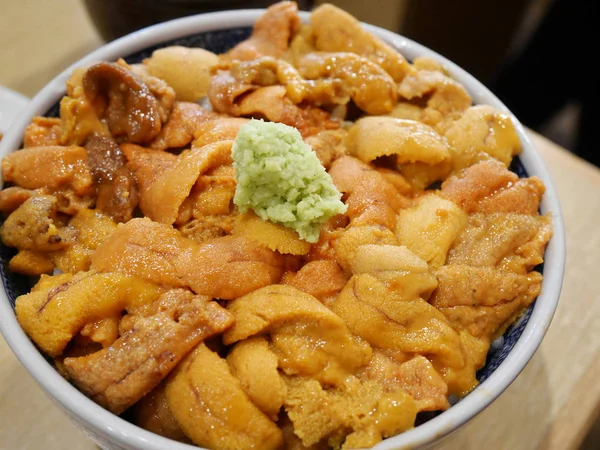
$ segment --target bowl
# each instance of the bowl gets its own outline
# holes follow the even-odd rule
[[[14,120],[17,116],[24,108],[29,100],[27,97],[17,92],[11,90],[1,85],[0,86],[0,133],[4,134],[9,130]]]
[[[546,249],[543,270],[544,278],[541,293],[535,302],[492,348],[485,367],[478,373],[479,387],[445,412],[436,415],[413,429],[383,441],[375,449],[422,448],[448,435],[479,413],[504,391],[519,374],[534,354],[549,326],[557,305],[561,289],[565,262],[565,244],[564,227],[557,194],[546,167],[521,124],[513,117],[523,148],[522,154],[516,158],[511,168],[520,176],[535,175],[542,179],[547,188],[540,209],[542,214],[550,214],[554,233]],[[65,93],[65,82],[73,69],[103,60],[113,61],[122,56],[129,62],[139,62],[157,48],[168,45],[180,45],[206,48],[217,53],[227,50],[250,35],[252,25],[265,10],[236,10],[192,16],[167,22],[144,29],[112,42],[89,54],[59,75],[40,91],[13,124],[12,128],[0,144],[0,157],[20,148],[25,127],[34,115],[57,115],[57,103]],[[21,362],[47,393],[77,425],[81,427],[104,449],[127,450],[190,450],[199,448],[169,440],[142,429],[109,412],[86,397],[59,375],[53,367],[36,348],[18,324],[13,311],[15,297],[24,290],[24,279],[8,272],[7,261],[9,249],[1,247],[3,289],[0,293],[0,328],[8,344]],[[507,109],[492,93],[473,77],[451,62],[423,46],[392,32],[368,25],[363,26],[400,51],[410,60],[420,56],[434,57],[444,64],[452,77],[464,85],[476,104],[487,104],[509,113]],[[309,13],[301,13],[302,20],[308,20]]]

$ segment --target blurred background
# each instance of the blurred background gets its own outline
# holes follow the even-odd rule
[[[598,88],[592,67],[598,33],[596,25],[598,2],[581,0],[379,0],[366,2],[362,0],[329,0],[362,20],[400,33],[437,51],[460,65],[493,90],[509,107],[523,123],[596,165],[600,165],[600,159],[591,129],[597,121]],[[7,1],[1,0],[0,31],[6,23],[22,32],[17,36],[0,32],[0,83],[31,97],[62,69],[105,42],[145,26],[178,17],[202,12],[226,9],[264,7],[275,2],[267,0],[32,0]],[[30,39],[32,54],[26,58],[11,51],[10,41],[15,39]],[[75,46],[61,37],[63,27],[76,28],[82,39]],[[38,10],[46,8],[55,20],[32,23],[26,13],[34,8],[39,12],[34,17],[44,17]],[[26,31],[32,27],[47,29],[48,40],[33,39]],[[298,0],[301,9],[308,10],[322,2],[318,0]],[[47,71],[49,64],[56,69],[53,73]],[[15,22],[23,25],[15,28]]]

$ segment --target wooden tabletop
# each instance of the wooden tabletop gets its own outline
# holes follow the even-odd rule
[[[576,450],[599,413],[600,404],[600,281],[597,270],[600,265],[600,171],[533,132],[534,142],[548,165],[560,196],[567,232],[567,267],[561,299],[555,318],[540,348],[522,374],[494,403],[459,431],[437,446],[437,450],[465,449],[556,450]],[[0,15],[0,84],[29,96],[33,95],[56,74],[102,43],[78,0],[20,0],[3,3]],[[4,341],[0,337],[0,450],[62,450],[66,449],[91,450],[97,448],[45,395],[13,355]]]

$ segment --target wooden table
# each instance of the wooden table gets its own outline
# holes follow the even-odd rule
[[[598,414],[600,405],[600,281],[597,271],[600,266],[600,196],[600,171],[538,135],[533,134],[534,141],[549,167],[558,190],[565,218],[567,233],[567,269],[560,304],[552,325],[539,350],[524,371],[500,398],[462,429],[438,446],[438,450],[463,449],[468,450],[491,449],[529,450],[534,449],[569,450],[578,448]],[[101,43],[78,0],[20,0],[3,3],[0,15],[0,84],[31,96],[61,70]],[[82,431],[76,428],[45,395],[0,339],[0,450],[60,450],[67,449],[90,450],[97,448]]]

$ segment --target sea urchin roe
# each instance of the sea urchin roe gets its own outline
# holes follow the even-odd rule
[[[322,224],[335,214],[344,213],[347,208],[340,200],[341,194],[334,185],[331,178],[310,147],[302,139],[297,129],[283,124],[253,120],[240,128],[232,150],[237,180],[234,202],[243,213],[251,209],[260,217],[296,230],[301,238],[309,242],[317,242]]]

